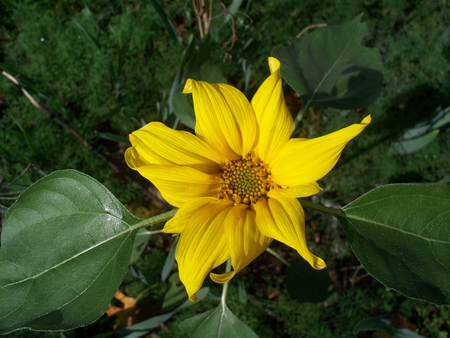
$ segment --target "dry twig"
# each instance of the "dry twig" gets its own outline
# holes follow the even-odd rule
[[[45,107],[32,97],[24,87],[22,87],[17,79],[8,73],[2,70],[2,75],[9,79],[11,81],[18,86],[33,105],[46,114],[62,127],[68,131],[78,139],[81,143],[92,151],[99,158],[103,161],[107,163],[115,173],[120,172],[116,165],[111,162],[104,156],[90,145],[85,138],[82,137],[77,131],[72,128],[66,123],[60,119],[52,113]]]
[[[320,23],[322,24],[312,24],[304,28],[301,32],[297,34],[296,38],[298,38],[302,36],[305,32],[313,28],[324,27],[328,25],[324,23]]]

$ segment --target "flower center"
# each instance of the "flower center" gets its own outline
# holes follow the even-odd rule
[[[263,196],[267,194],[272,186],[272,182],[267,171],[267,165],[258,159],[254,159],[250,153],[245,156],[237,160],[230,160],[223,168],[223,172],[221,177],[222,183],[218,196],[221,199],[231,199],[235,205],[240,204],[253,205]]]

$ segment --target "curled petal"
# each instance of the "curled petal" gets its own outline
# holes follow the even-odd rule
[[[230,279],[249,264],[264,251],[273,240],[263,235],[256,225],[255,218],[255,213],[246,206],[241,204],[233,207],[229,212],[225,220],[224,227],[225,236],[231,257],[233,271],[222,274],[210,273],[211,279],[217,283],[224,283]]]
[[[252,100],[251,103],[256,115],[260,129],[260,135],[258,144],[256,148],[256,153],[263,161],[267,163],[271,161],[288,141],[292,132],[293,120],[291,115],[286,105],[282,88],[282,80],[280,72],[280,62],[271,56],[268,60],[271,74],[263,83],[259,88]]]
[[[194,295],[201,287],[204,280],[209,272],[227,260],[229,256],[229,252],[224,234],[224,222],[230,209],[232,208],[232,203],[230,202],[216,200],[205,205],[197,210],[191,217],[180,237],[175,255],[178,264],[180,280],[185,286],[190,300],[194,301],[198,298]]]
[[[288,198],[280,194],[275,194],[270,198],[261,198],[255,206],[256,216],[256,223],[258,227],[265,236],[273,238],[293,248],[315,269],[324,269],[326,265],[324,261],[310,252],[307,246],[305,234],[305,219],[303,210],[297,199],[292,198]]]
[[[189,167],[157,165],[148,165],[136,168],[141,175],[151,181],[157,188],[167,202],[176,207],[180,207],[184,204],[196,198],[216,195],[220,186],[220,174],[207,174],[198,170]]]
[[[334,166],[338,160],[343,149],[349,141],[355,137],[370,123],[371,119],[370,114],[359,124],[355,124],[324,136],[312,139],[291,139],[281,151],[271,164],[271,172],[273,181],[282,186],[293,186],[304,185],[319,180],[329,172]]]
[[[210,84],[205,82],[188,79],[185,86],[183,93],[192,93],[196,118],[196,124],[195,131],[197,136],[202,140],[207,143],[228,159],[235,159],[250,152],[254,147],[258,139],[259,130],[255,115],[250,104],[244,95],[237,89],[231,86],[224,84]]]
[[[218,163],[223,163],[225,159],[218,155],[219,154],[207,144],[199,139],[193,134],[183,131],[177,131],[170,128],[159,122],[151,122],[130,135],[130,140],[133,146],[127,149],[125,155],[125,159],[128,165],[133,169],[151,164],[172,165],[181,165],[190,167],[210,174],[221,172]]]

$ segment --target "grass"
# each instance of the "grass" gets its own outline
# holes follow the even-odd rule
[[[172,40],[150,2],[132,1],[97,1],[69,2],[54,0],[38,2],[26,1],[0,3],[0,68],[19,74],[28,91],[56,116],[78,132],[94,149],[120,169],[116,172],[92,150],[84,146],[67,130],[32,105],[19,89],[2,76],[0,83],[0,198],[10,197],[52,171],[72,167],[92,176],[107,186],[122,202],[134,207],[148,208],[151,214],[167,207],[148,188],[149,184],[126,168],[122,157],[127,144],[104,138],[102,133],[111,133],[122,139],[135,129],[152,120],[173,122],[167,114],[169,93],[190,34],[200,35],[190,1],[165,1],[164,6],[180,33],[182,45]],[[336,168],[320,182],[325,191],[315,198],[324,203],[340,207],[378,185],[399,182],[438,182],[450,174],[450,129],[444,128],[433,142],[416,152],[401,156],[389,151],[391,144],[407,129],[430,116],[437,106],[450,106],[450,85],[448,52],[441,37],[450,23],[450,10],[444,1],[376,1],[368,0],[314,1],[244,1],[234,17],[233,28],[223,23],[224,11],[217,3],[214,7],[214,17],[211,29],[212,58],[230,83],[244,90],[243,61],[252,66],[248,92],[250,98],[268,73],[267,60],[273,47],[295,36],[306,26],[319,23],[338,24],[347,21],[362,12],[370,30],[366,45],[379,49],[383,59],[385,84],[381,96],[364,111],[340,111],[335,109],[311,108],[299,126],[308,137],[322,135],[358,121],[368,113],[372,114],[373,123],[348,146]],[[450,333],[450,309],[408,299],[386,288],[360,272],[358,282],[351,285],[346,268],[359,265],[348,246],[341,228],[332,218],[311,212],[307,221],[308,235],[313,251],[325,259],[337,276],[338,293],[332,300],[318,304],[299,304],[288,297],[285,287],[284,267],[265,253],[244,272],[241,282],[232,282],[228,303],[233,312],[263,337],[352,337],[351,330],[358,321],[368,316],[385,316],[428,337],[448,337]],[[151,283],[158,280],[168,240],[154,240],[137,265]],[[185,337],[177,328],[178,322],[215,305],[214,301],[208,300],[176,315],[155,333],[162,337]],[[159,282],[141,301],[159,305],[168,285]],[[123,289],[135,298],[146,287],[130,275],[125,278]],[[16,337],[44,336],[25,331],[10,335]],[[73,337],[86,335],[87,329],[80,329],[66,334]],[[277,248],[286,259],[294,256],[291,250]],[[1,199],[2,211],[11,204],[14,199]],[[246,297],[241,296],[238,285],[245,285]],[[274,275],[263,266],[278,267]],[[107,328],[100,326],[98,333],[107,332]]]

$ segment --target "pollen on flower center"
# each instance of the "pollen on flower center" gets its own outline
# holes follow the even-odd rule
[[[221,199],[229,199],[233,201],[235,205],[240,204],[244,204],[248,205],[255,204],[261,197],[266,195],[272,186],[272,182],[269,177],[269,174],[267,170],[267,165],[257,159],[254,159],[250,153],[238,160],[231,160],[223,167],[223,171],[221,176],[222,182],[218,196]]]

